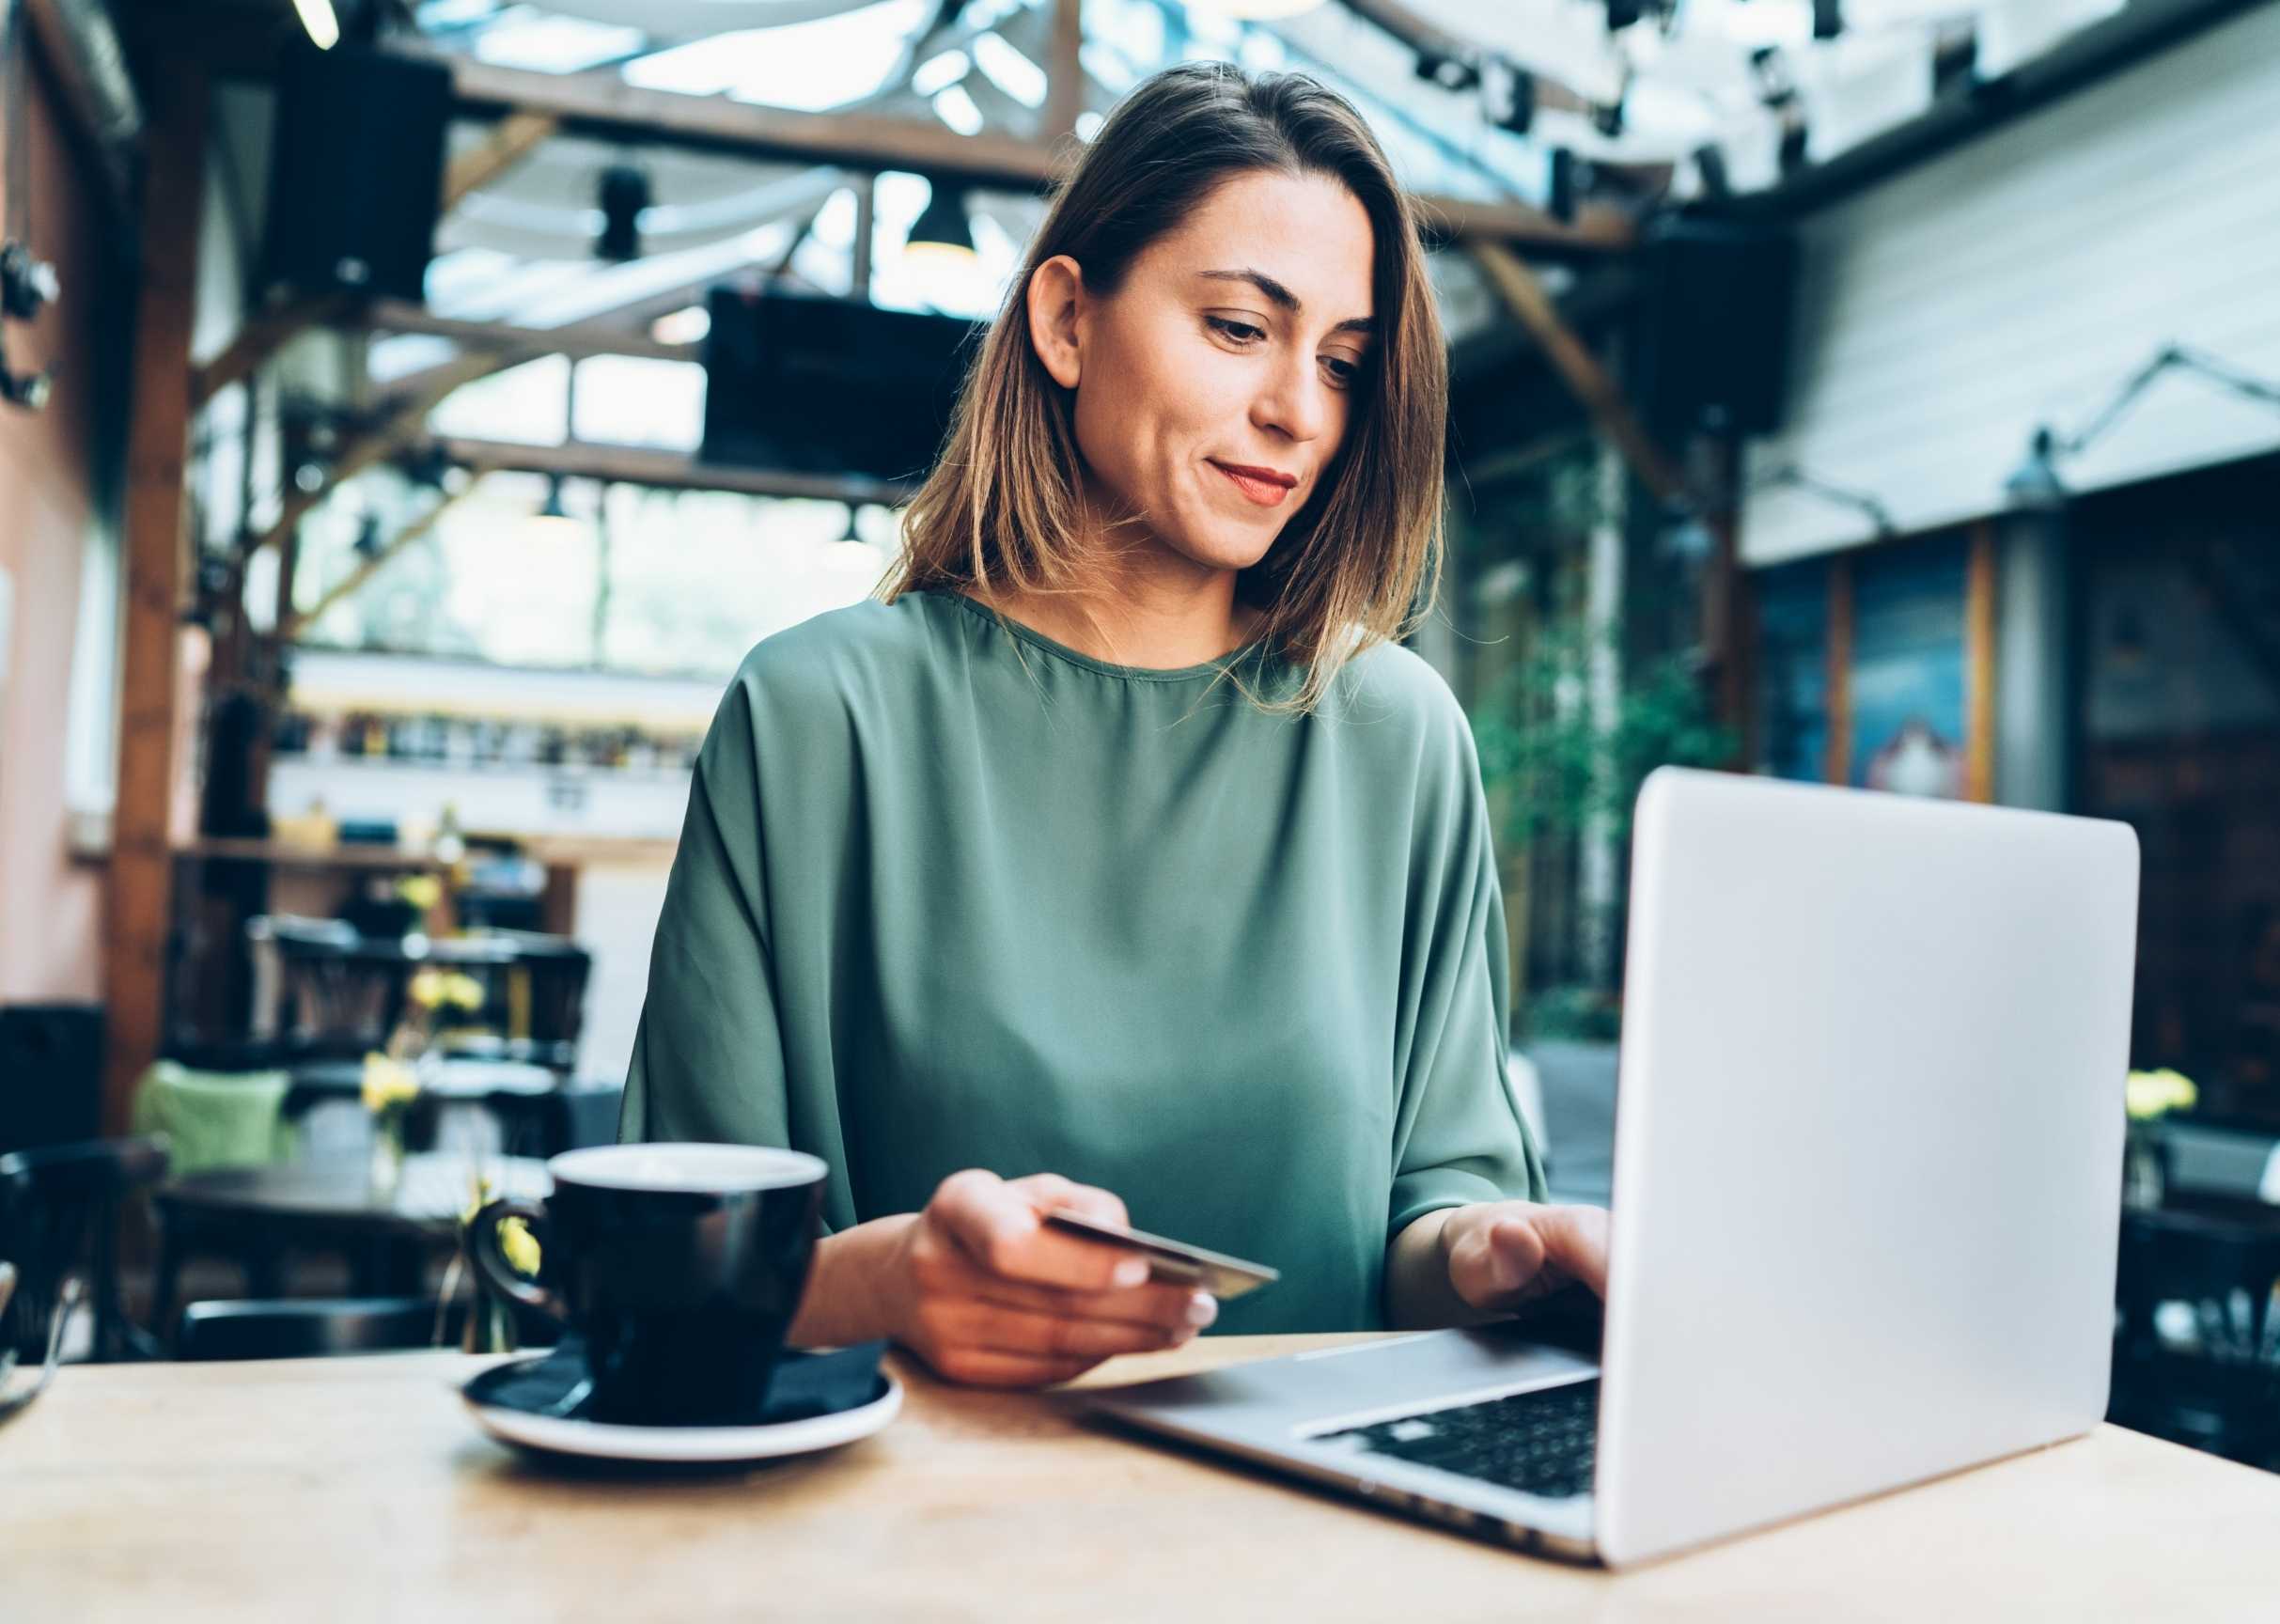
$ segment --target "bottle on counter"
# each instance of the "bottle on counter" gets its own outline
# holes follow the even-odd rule
[[[446,803],[443,807],[432,847],[432,855],[439,864],[455,865],[463,859],[466,851],[465,842],[461,830],[455,803]]]

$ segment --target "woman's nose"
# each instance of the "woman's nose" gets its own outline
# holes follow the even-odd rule
[[[1308,442],[1320,436],[1326,429],[1329,406],[1326,386],[1319,380],[1315,360],[1310,356],[1276,367],[1273,383],[1255,405],[1254,419],[1260,427],[1276,429],[1294,441]]]

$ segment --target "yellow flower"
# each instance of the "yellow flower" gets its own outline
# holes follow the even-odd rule
[[[437,876],[430,874],[418,874],[402,878],[397,882],[396,893],[398,898],[425,914],[438,905],[443,896],[442,882]]]
[[[518,1216],[508,1216],[499,1223],[499,1242],[501,1254],[511,1267],[523,1276],[536,1277],[540,1266],[540,1244],[529,1229],[525,1220]]]
[[[365,1108],[375,1115],[408,1103],[419,1094],[420,1086],[416,1074],[409,1064],[373,1052],[365,1057],[362,1084],[362,1098]]]
[[[2126,1088],[2126,1111],[2131,1119],[2147,1120],[2161,1116],[2172,1109],[2190,1109],[2197,1102],[2197,1088],[2192,1081],[2172,1069],[2163,1069],[2153,1071],[2132,1071],[2128,1074]]]
[[[429,1010],[450,1007],[470,1011],[479,1010],[485,1002],[484,988],[477,978],[464,972],[453,972],[430,965],[414,973],[408,986],[408,994],[414,1003]]]

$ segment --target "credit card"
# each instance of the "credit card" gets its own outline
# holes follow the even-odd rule
[[[1054,1209],[1044,1213],[1044,1222],[1050,1226],[1070,1234],[1120,1246],[1139,1253],[1148,1259],[1154,1283],[1191,1285],[1222,1300],[1237,1297],[1279,1279],[1279,1272],[1271,1267],[1103,1221],[1066,1209]]]

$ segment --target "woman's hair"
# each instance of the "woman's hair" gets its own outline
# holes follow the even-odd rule
[[[1238,583],[1238,599],[1261,612],[1260,637],[1306,670],[1303,688],[1274,710],[1311,710],[1345,661],[1378,642],[1406,635],[1436,587],[1440,563],[1447,362],[1412,207],[1360,115],[1342,98],[1304,75],[1250,76],[1226,63],[1171,67],[1137,86],[1112,113],[1056,195],[968,376],[941,458],[907,511],[904,552],[880,590],[886,601],[914,588],[1009,586],[1023,593],[1081,591],[1099,580],[1103,560],[1085,556],[1071,395],[1046,372],[1031,343],[1024,293],[1039,264],[1063,254],[1078,261],[1087,291],[1114,295],[1141,252],[1178,227],[1224,183],[1250,172],[1328,176],[1347,187],[1367,213],[1374,238],[1373,294],[1376,337],[1339,450],[1306,504]]]

